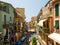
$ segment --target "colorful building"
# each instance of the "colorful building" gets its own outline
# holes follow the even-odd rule
[[[60,45],[60,38],[59,40],[60,36],[59,38],[60,34],[60,16],[59,18],[60,14],[60,0],[52,0],[52,10],[53,20],[54,30],[54,34],[53,32],[50,36],[49,34],[49,38],[53,40],[54,41],[54,45]],[[56,38],[57,36],[58,38],[59,39]],[[55,36],[54,37],[54,35],[55,35]]]
[[[60,20],[59,14],[60,15],[59,11],[60,11],[60,0],[49,0],[46,5],[41,9],[37,17],[38,20],[38,24],[37,25],[39,26],[39,29],[38,29],[40,33],[40,35],[44,41],[46,45],[50,45],[51,44],[51,45],[60,45],[60,43],[59,43],[60,41],[58,40],[59,38],[58,39],[54,35],[56,35],[58,37],[60,36],[59,32],[60,33],[60,23],[59,20]],[[41,17],[39,18],[39,16]],[[53,35],[53,34],[55,34]],[[58,33],[58,34],[57,34]],[[51,34],[51,35],[50,35]]]
[[[17,40],[19,40],[22,36],[24,33],[24,29],[25,25],[24,27],[25,23],[25,16],[24,12],[25,14],[25,9],[23,8],[16,8],[15,11],[14,24],[15,24],[14,28],[15,26],[15,33],[17,33]]]
[[[10,4],[5,2],[0,1],[0,32],[2,32],[3,36],[5,36],[5,35],[9,35],[9,31],[11,30],[9,29],[11,25],[10,24],[13,24],[13,19],[14,19],[14,7]],[[13,29],[11,29],[12,31]],[[12,27],[13,28],[13,27]]]

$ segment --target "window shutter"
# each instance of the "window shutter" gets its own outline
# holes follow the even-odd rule
[[[55,21],[55,28],[58,29],[59,29],[59,21],[57,21],[59,20]]]
[[[55,16],[59,16],[59,4],[56,4],[55,7]]]

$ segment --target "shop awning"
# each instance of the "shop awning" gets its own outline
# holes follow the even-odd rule
[[[60,34],[54,33],[53,33],[48,36],[48,37],[53,40],[60,44]]]
[[[40,20],[38,24],[38,25],[43,27],[43,22],[47,20],[48,19],[42,19],[44,20]]]

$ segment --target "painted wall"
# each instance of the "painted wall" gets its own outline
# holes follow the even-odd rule
[[[55,25],[55,21],[58,20],[59,20],[59,31],[60,29],[60,1],[56,1],[53,5],[53,10],[52,8],[53,13],[54,23],[54,27]],[[56,18],[55,13],[55,5],[58,4],[59,4],[59,17]],[[57,31],[59,32],[58,29]],[[56,30],[56,29],[55,28],[55,30]]]
[[[4,11],[0,10],[0,31],[4,32],[3,31],[3,27],[4,21],[4,15],[6,15],[6,24],[9,24],[10,18],[11,16],[12,20],[13,23],[14,14],[14,11],[12,6],[10,4],[4,3],[4,5],[8,7],[9,11],[9,13],[8,13]]]

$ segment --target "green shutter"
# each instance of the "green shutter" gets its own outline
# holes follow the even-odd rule
[[[59,29],[59,21],[57,21],[59,20],[55,21],[55,28],[58,29]]]
[[[6,15],[4,15],[4,24],[6,24]]]
[[[59,16],[59,4],[56,4],[55,7],[55,16]]]

